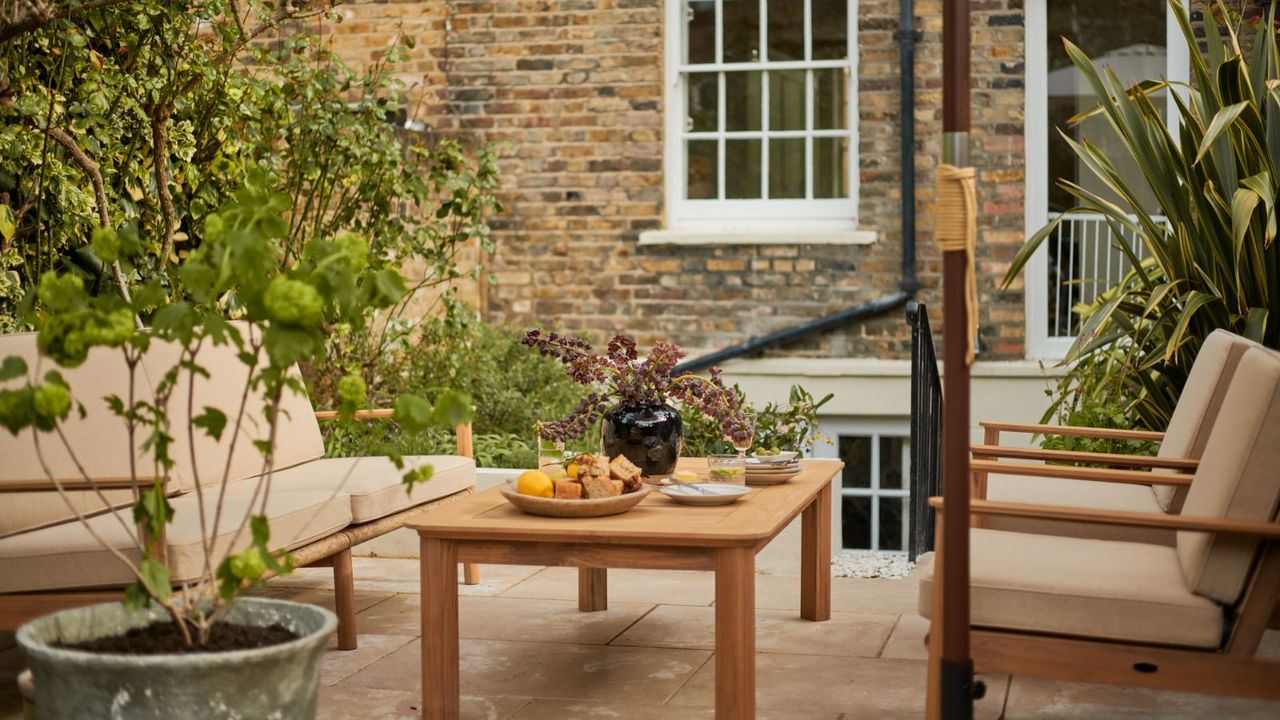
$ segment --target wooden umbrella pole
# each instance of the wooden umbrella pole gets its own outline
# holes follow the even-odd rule
[[[973,699],[982,692],[974,685],[970,643],[969,456],[970,394],[970,365],[972,361],[976,313],[976,292],[973,276],[973,250],[976,239],[976,203],[973,171],[969,166],[968,147],[970,124],[970,5],[968,0],[944,0],[943,25],[943,164],[939,169],[939,196],[938,239],[943,251],[944,313],[944,343],[943,492],[945,500],[938,559],[943,602],[935,611],[941,618],[941,635],[936,672],[938,709],[945,720],[970,720],[973,716]]]

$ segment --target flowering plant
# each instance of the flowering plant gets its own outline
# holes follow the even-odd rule
[[[672,377],[672,372],[685,353],[675,344],[662,340],[656,341],[646,358],[641,358],[634,339],[618,334],[609,342],[605,354],[595,353],[591,345],[583,339],[532,329],[523,337],[522,344],[538,349],[539,354],[559,359],[572,379],[597,390],[586,395],[569,415],[562,419],[540,423],[536,429],[538,436],[546,440],[563,441],[581,436],[590,424],[599,419],[610,404],[628,407],[664,404],[673,399],[680,401],[718,422],[723,433],[736,445],[749,445],[753,434],[753,426],[742,409],[743,403],[737,390],[724,385],[719,368],[710,368],[708,378],[688,373]]]

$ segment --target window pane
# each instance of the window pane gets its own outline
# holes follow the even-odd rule
[[[760,60],[759,45],[759,7],[758,0],[723,0],[722,6],[724,15],[723,36],[723,62],[751,62]]]
[[[715,0],[696,0],[688,2],[688,21],[686,53],[686,63],[715,63]]]
[[[846,129],[847,123],[848,97],[847,93],[848,77],[846,69],[814,69],[814,129]]]
[[[718,96],[718,73],[692,73],[687,76],[688,100],[688,130],[697,132],[717,130]]]
[[[770,130],[805,130],[805,71],[799,71],[781,71],[769,73],[770,115]]]
[[[904,489],[904,477],[906,469],[903,465],[904,449],[907,439],[903,437],[889,437],[881,436],[879,440],[880,450],[879,459],[880,487],[887,489]]]
[[[747,140],[725,140],[725,197],[735,199],[757,199],[761,197],[761,141],[757,139]]]
[[[882,497],[879,500],[879,526],[878,530],[879,550],[905,550],[902,543],[903,521],[903,502],[902,498]]]
[[[813,198],[848,198],[848,138],[814,138],[813,143],[813,165],[814,171]]]
[[[769,198],[803,198],[805,194],[805,144],[803,138],[785,139],[771,138],[769,142]]]
[[[842,473],[842,486],[850,488],[869,488],[871,475],[871,438],[866,436],[839,436],[838,446],[840,458],[845,464]]]
[[[812,44],[812,59],[842,59],[848,57],[848,0],[811,0]]]
[[[734,72],[725,73],[726,131],[753,131],[761,129],[761,81],[762,73],[758,71]]]
[[[804,18],[802,6],[797,2],[789,2],[778,0],[771,0],[768,5],[768,18],[767,37],[769,61],[787,61],[804,60]]]
[[[842,547],[852,549],[871,549],[870,522],[870,513],[871,497],[842,497]]]
[[[687,199],[714,199],[718,197],[717,180],[717,140],[689,140],[687,144]]]

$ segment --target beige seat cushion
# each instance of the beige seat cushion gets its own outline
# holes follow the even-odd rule
[[[1224,330],[1216,330],[1206,338],[1194,362],[1167,428],[1158,453],[1159,457],[1197,459],[1202,456],[1212,427],[1217,419],[1228,388],[1240,360],[1246,350],[1262,346]],[[1154,486],[1153,490],[1162,508],[1167,511],[1179,511],[1186,494],[1185,489],[1168,486]]]
[[[0,539],[0,593],[77,588],[122,587],[133,579],[125,565],[100,546],[82,525],[73,522]],[[273,489],[267,507],[274,549],[293,549],[341,530],[351,522],[350,501],[345,493]],[[196,580],[204,568],[196,493],[189,493],[170,500],[175,510],[175,522],[170,526],[166,540],[174,582]],[[249,480],[228,484],[215,550],[215,562],[231,547],[242,549],[251,543],[247,527],[237,538],[236,531],[250,505],[256,481]],[[115,548],[134,560],[139,556],[130,535],[110,513],[91,518],[90,525]],[[216,498],[206,495],[206,516],[212,525]]]
[[[171,452],[175,462],[174,475],[182,490],[194,489],[196,478],[203,485],[232,481],[259,475],[263,470],[263,457],[253,444],[254,440],[267,440],[270,429],[260,392],[250,392],[244,406],[240,434],[232,451],[233,430],[250,372],[231,344],[217,345],[206,343],[197,354],[197,363],[210,373],[208,378],[196,374],[193,387],[189,372],[180,373],[169,404],[170,418],[174,443]],[[287,390],[283,394],[276,436],[274,467],[284,468],[321,457],[324,453],[323,438],[307,395]],[[152,383],[158,383],[179,361],[180,349],[172,343],[154,343],[143,357],[142,365]],[[188,393],[192,393],[192,414],[199,416],[207,406],[220,410],[227,416],[227,426],[220,441],[195,428],[193,437],[188,435]],[[249,325],[234,323],[244,333],[249,332]],[[193,441],[196,449],[194,463],[191,452]]]
[[[85,407],[84,417],[74,410],[62,425],[71,453],[56,434],[40,433],[38,454],[34,433],[30,429],[16,436],[0,428],[0,492],[20,487],[48,487],[48,491],[17,492],[0,495],[0,537],[74,518],[41,465],[40,453],[52,476],[60,482],[83,481],[77,461],[91,479],[127,484],[131,476],[128,435],[125,423],[110,410],[104,398],[114,394],[126,402],[129,396],[129,372],[122,351],[97,347],[90,352],[85,362],[77,368],[58,369],[70,387],[73,401]],[[0,360],[11,355],[20,357],[27,363],[29,379],[38,380],[57,365],[38,354],[36,333],[0,335]],[[77,508],[87,512],[101,511],[107,507],[91,491],[70,493]],[[130,491],[107,492],[107,502],[116,507],[132,504]],[[150,401],[153,397],[141,371],[135,384],[135,399]],[[153,467],[139,448],[133,458],[147,483],[154,479],[145,472]],[[13,379],[2,384],[6,387],[17,387],[27,379]],[[140,436],[134,446],[142,445]]]
[[[1271,353],[1253,349],[1246,352],[1235,372],[1183,508],[1182,515],[1257,521],[1274,520],[1280,500],[1280,358]],[[1180,531],[1177,537],[1177,548],[1187,583],[1195,592],[1224,604],[1236,603],[1247,579],[1259,544],[1253,538]]]
[[[971,534],[971,617],[973,626],[1123,641],[1207,648],[1217,647],[1222,640],[1223,614],[1219,605],[1188,590],[1174,549],[1163,546],[974,529]],[[919,587],[919,610],[926,618],[931,616],[933,593],[933,566],[924,567]]]
[[[1149,486],[1068,479],[1003,475],[989,475],[987,498],[993,501],[1072,507],[1094,508],[1128,512],[1160,514],[1164,512]],[[1063,536],[1157,544],[1173,547],[1176,535],[1174,531],[1160,528],[1143,528],[1078,522],[994,516],[988,516],[985,527],[990,529]]]
[[[405,491],[402,481],[404,471],[397,469],[387,457],[337,458],[315,460],[274,473],[273,488],[321,490],[328,492],[339,491],[350,496],[352,518],[355,523],[365,523],[475,486],[476,471],[474,459],[457,456],[410,456],[404,458],[406,468],[432,465],[433,473],[429,481],[415,485],[411,495]]]

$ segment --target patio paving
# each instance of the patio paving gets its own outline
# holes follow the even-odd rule
[[[576,610],[576,574],[572,569],[483,566],[481,586],[461,587],[460,611],[463,717],[476,720],[713,720],[713,575],[699,572],[610,571],[610,610],[586,615]],[[920,718],[923,708],[925,622],[914,614],[916,580],[833,579],[833,616],[828,623],[814,624],[798,619],[799,583],[795,576],[757,575],[757,698],[760,720],[840,720]],[[331,648],[324,669],[319,718],[419,718],[418,566],[415,559],[356,558],[361,648],[346,653]],[[978,718],[1158,718],[1162,720],[1219,717],[1245,720],[1280,717],[1280,705],[1275,703],[1001,676],[987,677],[988,695],[976,705]],[[328,569],[306,569],[273,583],[263,594],[332,606]],[[0,720],[18,719],[17,698],[11,678],[20,660],[9,637],[0,640]],[[1268,655],[1280,655],[1280,633],[1270,632],[1263,647]]]

